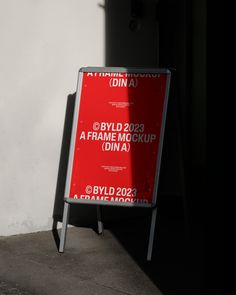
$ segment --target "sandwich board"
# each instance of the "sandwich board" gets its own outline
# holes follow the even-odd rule
[[[79,69],[78,81],[75,104],[65,191],[62,229],[60,241],[59,252],[64,252],[70,204],[89,204],[97,206],[98,228],[100,234],[103,230],[100,207],[102,205],[152,208],[152,215],[148,248],[147,259],[151,261],[157,210],[156,203],[166,116],[171,72],[167,69],[143,69],[112,67],[88,67]]]

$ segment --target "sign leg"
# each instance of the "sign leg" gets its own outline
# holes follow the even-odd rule
[[[98,233],[101,234],[103,233],[103,224],[101,218],[101,208],[98,204],[98,206],[96,206],[97,212],[98,228]]]
[[[59,252],[62,253],[64,252],[65,245],[66,239],[67,228],[69,216],[70,204],[66,202],[65,201],[64,206],[63,218],[61,234],[60,239]]]
[[[156,219],[157,212],[157,208],[156,207],[152,209],[151,225],[150,228],[149,240],[147,256],[147,260],[150,261],[151,261],[153,248],[153,244],[155,231]]]

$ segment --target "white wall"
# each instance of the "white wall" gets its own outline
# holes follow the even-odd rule
[[[68,94],[75,92],[78,69],[82,66],[93,65],[104,66],[104,11],[98,4],[104,1],[94,0],[0,0],[0,236],[32,232],[51,228],[62,135],[66,103]]]

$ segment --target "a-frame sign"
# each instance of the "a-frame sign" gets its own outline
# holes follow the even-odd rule
[[[92,67],[80,68],[79,74],[74,113],[65,191],[63,221],[59,252],[64,252],[70,204],[92,204],[97,206],[99,233],[103,230],[101,219],[100,205],[107,205],[133,207],[144,207],[152,209],[152,215],[147,259],[151,261],[157,209],[156,203],[166,116],[171,72],[167,69],[146,69],[124,68]]]

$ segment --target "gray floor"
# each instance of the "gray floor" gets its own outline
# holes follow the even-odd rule
[[[91,229],[77,228],[71,227],[68,231],[66,247],[66,251],[63,255],[58,254],[55,242],[51,231],[24,235],[20,235],[0,238],[0,294],[27,295],[31,294],[84,295],[120,295],[128,294],[132,295],[136,294],[141,295],[158,295],[162,294],[147,276],[132,259],[115,238],[107,229],[102,237],[98,235]]]

